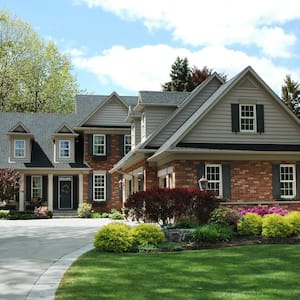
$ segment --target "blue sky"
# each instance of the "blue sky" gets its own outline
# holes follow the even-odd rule
[[[206,66],[231,77],[250,64],[278,94],[286,74],[291,74],[293,79],[300,80],[300,0],[253,0],[248,2],[237,0],[212,0],[208,1],[198,0],[154,0],[150,1],[128,0],[0,0],[0,7],[8,10],[19,18],[29,23],[42,39],[55,41],[61,53],[66,53],[71,59],[74,73],[82,90],[96,94],[109,94],[115,91],[122,95],[136,95],[139,90],[160,90],[163,83],[169,80],[170,68],[177,56],[188,58],[191,66],[195,65],[199,68]]]

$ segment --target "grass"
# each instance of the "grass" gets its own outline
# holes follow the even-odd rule
[[[139,300],[154,299],[158,300],[227,299],[257,299],[262,300],[269,299],[300,299],[300,244],[296,245],[258,245],[196,251],[189,251],[166,253],[157,253],[143,254],[133,253],[121,254],[103,253],[93,250],[83,256],[75,262],[65,275],[56,294],[56,300],[71,299],[98,299]]]

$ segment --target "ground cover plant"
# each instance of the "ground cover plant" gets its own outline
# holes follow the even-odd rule
[[[116,253],[105,253],[94,250],[84,255],[72,265],[65,275],[56,294],[56,300],[77,299],[115,299],[146,300],[151,299],[176,300],[187,299],[191,300],[206,299],[236,299],[253,300],[300,299],[300,288],[299,284],[300,276],[300,245],[282,245],[261,245],[192,251],[188,251],[165,253]]]

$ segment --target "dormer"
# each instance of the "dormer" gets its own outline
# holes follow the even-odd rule
[[[33,136],[29,129],[21,122],[18,122],[15,126],[8,131],[9,143],[9,162],[22,162],[26,163],[30,162],[31,156],[31,141],[33,138]]]
[[[67,123],[63,123],[52,135],[52,137],[54,144],[54,162],[57,163],[63,162],[72,163],[75,161],[75,139],[78,135]]]

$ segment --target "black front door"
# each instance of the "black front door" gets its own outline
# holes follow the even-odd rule
[[[72,209],[72,177],[59,177],[59,208],[62,209]]]

